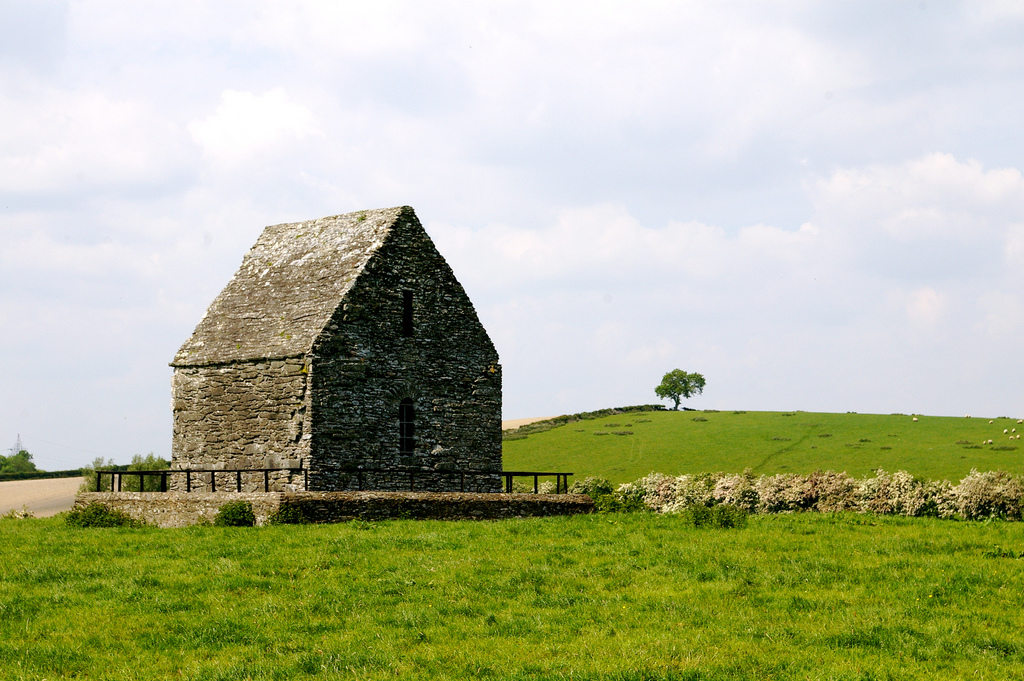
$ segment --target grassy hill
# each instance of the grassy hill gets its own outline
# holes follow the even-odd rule
[[[1024,433],[1024,426],[1009,418],[913,417],[909,415],[843,414],[806,412],[656,411],[615,414],[573,422],[518,439],[506,438],[503,448],[505,470],[573,471],[576,479],[589,475],[603,476],[616,483],[634,480],[654,471],[673,475],[714,471],[739,472],[748,467],[756,474],[807,473],[819,468],[843,471],[858,477],[880,467],[890,471],[904,469],[919,477],[957,481],[973,468],[1024,473],[1024,438],[1011,440],[1003,429]],[[993,445],[981,444],[992,438]],[[520,430],[527,432],[537,424]]]

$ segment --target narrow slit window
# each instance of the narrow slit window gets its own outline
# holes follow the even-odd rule
[[[414,453],[415,445],[415,412],[412,399],[406,398],[400,403],[399,410],[399,450],[400,454],[410,454]]]
[[[403,328],[402,332],[404,337],[411,337],[413,334],[413,292],[407,290],[403,292],[403,321],[402,319]]]

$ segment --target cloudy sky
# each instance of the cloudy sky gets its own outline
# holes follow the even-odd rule
[[[652,388],[673,367],[704,373],[708,387],[691,407],[1024,416],[1024,16],[1019,2],[409,2],[56,2],[4,0],[0,16],[0,450],[19,435],[43,469],[73,468],[101,455],[125,462],[135,453],[170,456],[170,361],[264,226],[369,208],[411,204],[473,300],[503,359],[506,419],[658,401]]]

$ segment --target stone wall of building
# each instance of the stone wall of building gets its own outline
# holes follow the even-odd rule
[[[586,495],[443,493],[360,492],[236,493],[179,493],[91,492],[78,494],[75,504],[76,509],[97,502],[122,510],[136,518],[161,527],[180,527],[213,521],[220,506],[230,501],[245,500],[252,504],[257,524],[262,526],[278,508],[289,507],[297,509],[309,523],[333,523],[357,519],[368,520],[403,519],[492,520],[517,517],[554,516],[593,512],[593,501]]]
[[[308,461],[311,437],[308,382],[310,369],[303,357],[208,366],[177,367],[172,380],[173,418],[172,445],[172,468],[260,468],[299,467]],[[272,478],[275,487],[282,490],[302,489],[284,473],[273,473]],[[259,491],[263,489],[263,477],[249,475],[244,478],[244,491]],[[208,476],[193,476],[193,490],[209,489]],[[172,489],[185,489],[184,476],[171,476]],[[217,483],[235,485],[225,474]]]
[[[311,360],[313,469],[342,467],[501,470],[501,369],[496,352],[478,319],[472,304],[451,270],[419,226],[399,220],[370,261],[314,347]],[[411,399],[415,413],[415,447],[411,453],[401,454],[399,439],[399,406],[404,399]],[[438,491],[458,491],[460,483],[458,477],[439,475],[432,479],[418,475],[417,484]],[[310,489],[337,490],[356,488],[350,477],[311,477]],[[374,484],[377,489],[408,489],[407,475],[377,475]],[[500,479],[478,477],[466,480],[467,489],[482,492],[498,492]],[[407,336],[404,327],[405,291],[412,295],[412,334]]]

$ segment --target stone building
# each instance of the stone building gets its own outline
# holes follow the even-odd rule
[[[416,490],[458,491],[460,478],[443,470],[501,471],[501,372],[498,356],[467,295],[409,207],[397,207],[267,227],[172,362],[173,426],[172,469],[304,467],[309,468],[309,490],[353,490],[360,476],[365,489],[409,489],[407,473],[355,474],[352,469],[416,469]],[[498,476],[470,476],[464,480],[466,491],[500,491]],[[295,478],[274,473],[276,489],[295,489]],[[262,489],[263,475],[247,475],[244,489]],[[209,486],[208,476],[192,476],[192,489]],[[219,474],[218,485],[234,485],[234,474]],[[173,475],[172,487],[182,489],[185,475]]]

